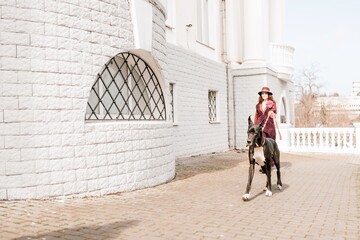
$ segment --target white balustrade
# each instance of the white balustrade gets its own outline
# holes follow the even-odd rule
[[[283,76],[291,76],[293,73],[294,69],[293,58],[294,52],[294,48],[290,46],[279,44],[272,43],[274,44],[270,44],[269,51],[270,60],[271,64],[275,67],[279,74]]]
[[[271,44],[270,46],[270,50],[271,62],[276,66],[286,66],[293,67],[293,60],[294,48],[290,46],[278,44]]]
[[[356,142],[356,128],[289,128],[290,141],[289,142],[290,146],[287,148],[291,151],[306,152],[334,152],[353,153],[357,148],[356,144],[360,144]]]

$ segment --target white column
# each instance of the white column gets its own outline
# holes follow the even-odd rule
[[[227,57],[230,62],[240,62],[242,61],[241,57],[242,45],[240,40],[242,31],[241,30],[241,24],[240,26],[241,18],[241,11],[242,13],[241,5],[241,1],[237,0],[225,0],[226,8],[225,6],[226,22],[226,45]]]
[[[265,60],[264,47],[264,37],[265,37],[264,33],[265,31],[263,11],[262,0],[244,0],[244,62],[262,62]]]
[[[284,20],[284,0],[270,0],[270,22],[269,26],[270,30],[270,42],[280,44],[284,43],[283,42]]]

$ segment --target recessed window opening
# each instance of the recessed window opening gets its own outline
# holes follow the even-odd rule
[[[282,98],[281,108],[280,123],[286,123],[286,107],[285,100],[286,99]]]
[[[215,91],[209,91],[208,94],[208,99],[209,117],[209,122],[216,122],[218,120],[217,117],[217,104],[216,106],[217,98],[217,92]]]
[[[170,105],[171,117],[173,124],[175,121],[175,114],[174,110],[175,112],[174,105],[174,92],[175,88],[174,90],[175,85],[174,83],[170,83],[169,85],[170,95],[171,99],[170,97]]]
[[[166,120],[166,113],[164,96],[159,82],[156,76],[148,64],[136,55],[129,53],[121,53],[110,60],[98,75],[96,80],[92,87],[86,111],[86,120],[162,120]]]
[[[197,0],[197,40],[204,44],[208,45],[210,44],[209,37],[209,4],[208,0]]]

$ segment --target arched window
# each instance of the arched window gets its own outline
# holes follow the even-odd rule
[[[86,120],[98,120],[100,119],[109,120],[113,119],[118,120],[166,120],[166,115],[165,102],[162,90],[159,82],[156,76],[148,64],[136,55],[128,53],[122,53],[112,58],[104,67],[98,75],[96,80],[92,87],[86,111]]]

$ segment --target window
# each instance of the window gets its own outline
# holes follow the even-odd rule
[[[218,120],[217,117],[217,92],[215,91],[209,91],[208,94],[208,98],[209,116],[209,122],[216,122]]]
[[[117,56],[113,57],[104,67],[98,75],[96,80],[92,87],[86,111],[86,120],[110,119],[123,120],[166,120],[165,102],[161,87],[157,78],[151,68],[142,59],[131,53],[122,53]]]
[[[174,99],[174,92],[175,88],[174,90],[175,85],[174,83],[170,83],[169,87],[170,93],[170,107],[171,117],[173,124],[175,121],[175,114]]]
[[[197,0],[197,40],[202,43],[206,45],[210,45],[209,36],[209,0]]]
[[[166,29],[166,41],[175,45],[177,45],[176,34],[176,1],[174,0],[168,0],[166,2],[167,18],[165,23]]]
[[[167,11],[167,18],[165,23],[167,27],[172,29],[175,28],[176,22],[176,17],[175,19],[176,11],[176,4],[174,0],[169,0],[171,1],[167,1],[166,9]]]
[[[286,123],[286,107],[285,100],[283,97],[282,99],[281,109],[280,114],[281,112],[280,119],[280,123]]]

